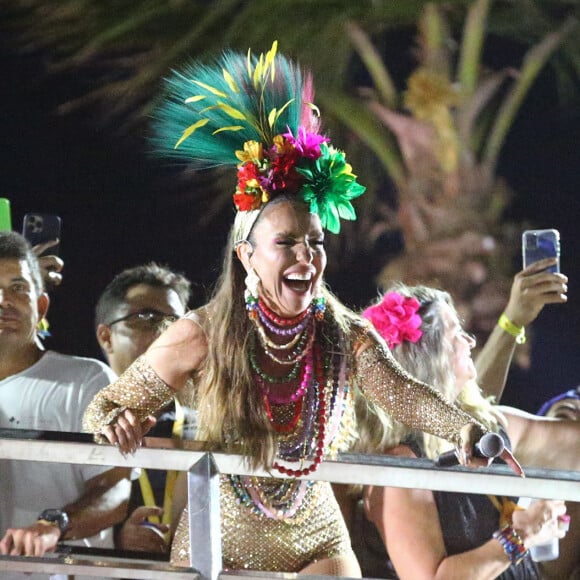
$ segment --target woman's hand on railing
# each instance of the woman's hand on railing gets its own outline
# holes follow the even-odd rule
[[[117,447],[124,454],[130,453],[134,454],[141,445],[143,438],[156,423],[156,418],[151,414],[141,423],[134,413],[130,409],[125,409],[115,418],[114,422],[103,428],[100,434],[108,441]]]

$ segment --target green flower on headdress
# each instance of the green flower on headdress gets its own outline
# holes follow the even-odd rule
[[[296,170],[306,178],[301,187],[300,196],[309,204],[311,212],[318,214],[321,220],[322,227],[333,233],[338,233],[340,229],[340,219],[351,220],[356,220],[356,213],[350,201],[363,194],[366,188],[358,183],[350,165],[346,161],[344,153],[329,146],[325,143],[321,143],[320,148],[322,155],[310,163],[308,167],[296,167]]]

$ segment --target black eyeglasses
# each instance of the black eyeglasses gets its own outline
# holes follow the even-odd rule
[[[157,328],[165,323],[171,323],[178,319],[178,316],[151,309],[133,312],[112,321],[106,325],[110,327],[120,322],[125,322],[130,326],[152,328]]]

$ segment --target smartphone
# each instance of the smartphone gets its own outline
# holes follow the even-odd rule
[[[60,240],[61,234],[61,219],[58,215],[37,213],[28,213],[23,217],[22,235],[34,246],[55,240]],[[49,255],[59,255],[60,243],[52,246],[41,253],[38,257]]]
[[[11,220],[11,216],[10,201],[5,198],[0,198],[0,231],[9,231],[12,229]]]
[[[557,229],[544,229],[542,230],[528,230],[522,233],[522,243],[523,265],[524,268],[535,262],[545,258],[557,258],[557,263],[546,270],[553,272],[560,272],[560,235]]]

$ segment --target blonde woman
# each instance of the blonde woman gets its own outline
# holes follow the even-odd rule
[[[372,522],[383,540],[383,577],[396,577],[404,579],[455,579],[486,580],[498,577],[519,579],[540,578],[538,568],[529,555],[529,547],[565,535],[565,504],[561,501],[536,501],[526,510],[515,509],[516,499],[414,489],[369,487],[364,490],[364,506],[367,522]],[[446,399],[474,416],[491,431],[500,433],[523,465],[571,469],[580,469],[580,426],[577,422],[543,419],[507,407],[499,408],[483,397],[476,383],[476,370],[471,356],[474,340],[464,331],[449,294],[432,288],[397,285],[363,313],[375,326],[400,364],[413,375],[434,385]],[[400,426],[384,428],[386,423],[362,399],[358,404],[362,413],[374,419],[372,430],[366,429],[367,421],[361,423],[360,449],[375,451],[393,444],[392,432],[406,443],[388,451],[398,456],[435,458],[450,447],[446,442],[431,435],[408,430]],[[555,455],[554,448],[566,450]]]

